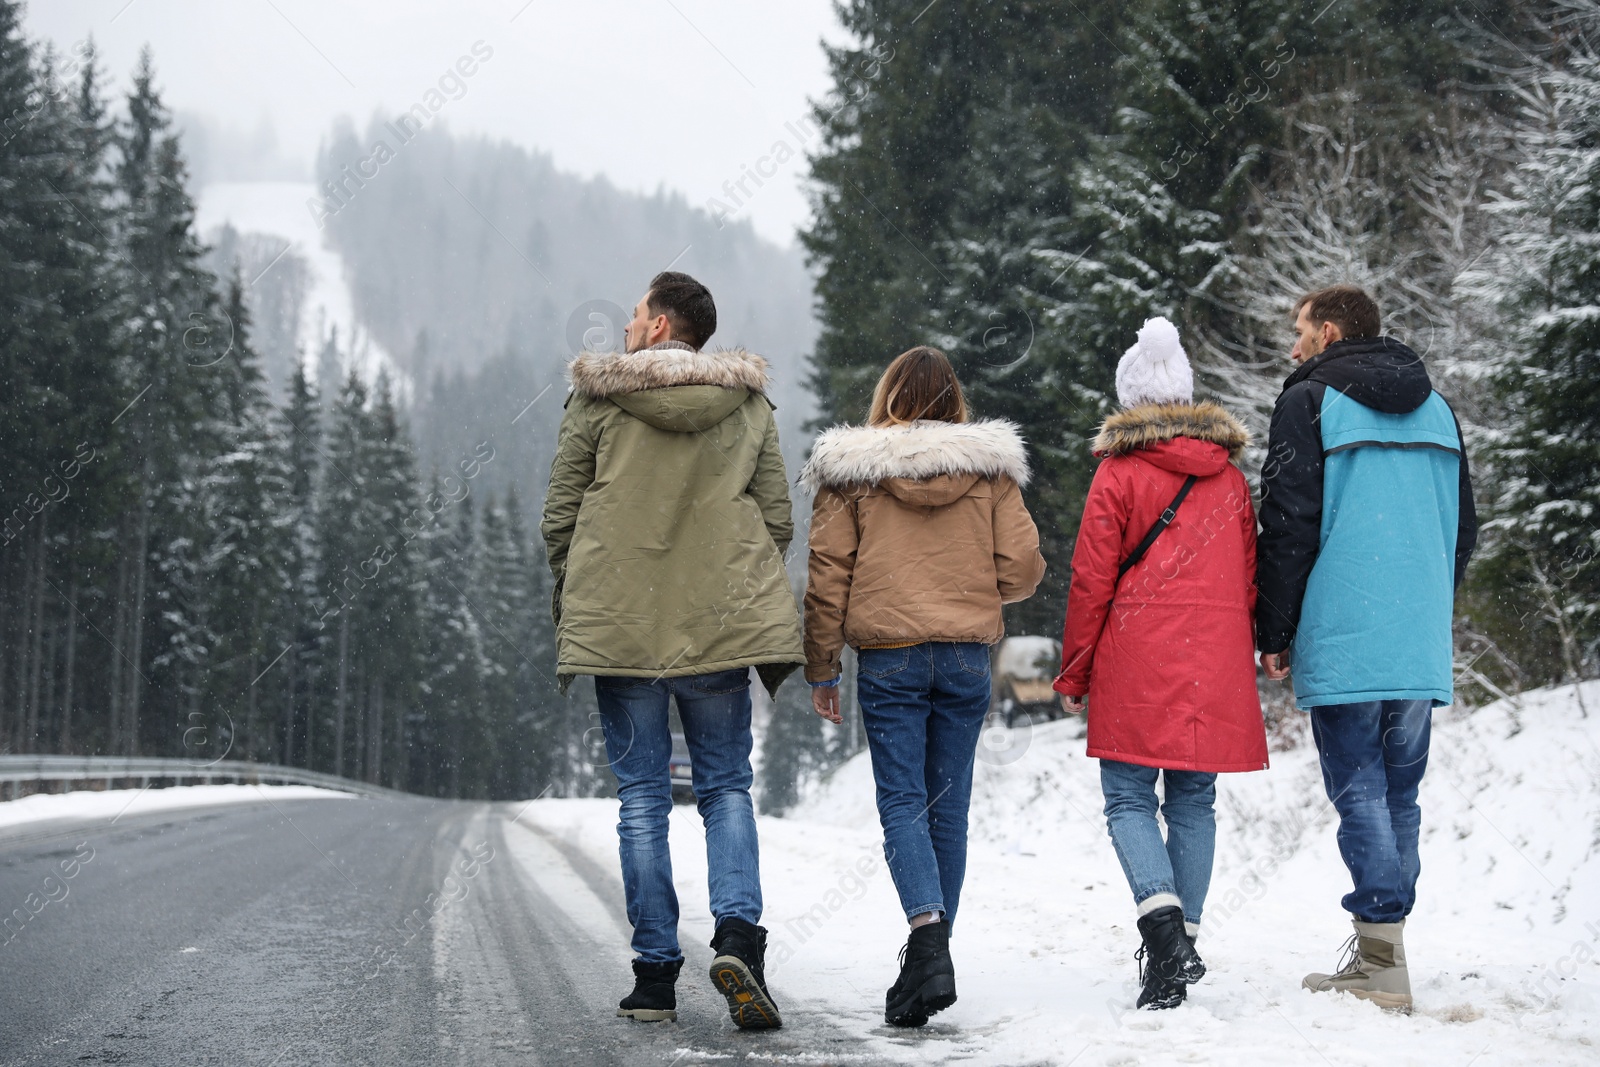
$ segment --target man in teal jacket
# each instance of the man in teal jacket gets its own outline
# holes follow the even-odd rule
[[[1357,929],[1346,960],[1335,973],[1307,975],[1308,989],[1347,991],[1391,1009],[1410,1010],[1411,996],[1402,935],[1420,871],[1418,791],[1428,757],[1431,711],[1452,701],[1452,599],[1476,540],[1477,526],[1463,436],[1451,407],[1433,388],[1419,355],[1393,338],[1379,336],[1379,308],[1355,286],[1337,286],[1308,294],[1295,306],[1297,341],[1290,356],[1297,364],[1275,405],[1263,473],[1258,573],[1257,642],[1267,676],[1280,679],[1293,670],[1296,705],[1309,710],[1326,790],[1340,817],[1338,844],[1355,886],[1342,900]]]

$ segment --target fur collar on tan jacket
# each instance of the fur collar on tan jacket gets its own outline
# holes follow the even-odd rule
[[[1231,460],[1238,463],[1249,440],[1249,433],[1241,422],[1216,403],[1203,402],[1195,404],[1172,403],[1140,405],[1114,414],[1106,419],[1092,447],[1096,454],[1121,455],[1181,436],[1215,443],[1227,449]]]
[[[875,485],[889,479],[921,480],[946,475],[1008,476],[1020,486],[1028,484],[1030,473],[1024,444],[1016,425],[1006,420],[983,420],[960,424],[937,421],[920,421],[898,427],[840,426],[818,436],[801,478],[812,492],[824,486]]]
[[[944,642],[992,645],[1004,635],[1001,606],[1032,595],[1045,570],[1037,530],[1023,502],[1020,487],[1029,477],[1025,448],[1015,426],[1002,420],[961,424],[922,422],[900,427],[839,427],[820,436],[802,477],[816,492],[809,542],[809,574],[805,605],[806,678],[814,682],[838,677],[842,647],[869,648],[912,642]],[[916,650],[904,648],[883,655],[912,656]],[[987,662],[986,654],[974,652],[974,668]]]
[[[681,342],[670,341],[631,353],[582,353],[569,365],[568,374],[574,391],[592,399],[669,387],[707,385],[764,393],[770,381],[768,360],[742,349],[720,350],[696,350]]]

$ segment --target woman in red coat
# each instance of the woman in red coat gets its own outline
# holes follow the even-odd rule
[[[1088,756],[1099,758],[1108,829],[1135,898],[1143,947],[1139,1007],[1175,1008],[1205,969],[1193,946],[1211,874],[1215,831],[1215,774],[1266,768],[1266,743],[1254,665],[1255,517],[1246,480],[1235,463],[1248,439],[1243,425],[1216,404],[1192,402],[1192,374],[1174,326],[1163,317],[1147,321],[1117,369],[1118,398],[1124,409],[1106,420],[1093,449],[1103,459],[1091,485],[1074,552],[1061,672],[1054,685],[1068,711],[1088,711]],[[1157,778],[1163,779],[1166,840],[1157,821]]]

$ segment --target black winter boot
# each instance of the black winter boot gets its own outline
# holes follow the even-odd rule
[[[1206,969],[1186,931],[1182,909],[1176,906],[1168,906],[1156,910],[1138,919],[1138,926],[1148,953],[1149,964],[1165,979],[1191,984],[1204,977]]]
[[[930,1016],[954,1004],[957,999],[953,962],[949,950],[950,927],[948,922],[940,921],[913,928],[900,955],[901,970],[896,982],[887,992],[885,1018],[890,1025],[906,1027],[919,1027],[925,1025]]]
[[[672,963],[648,963],[634,961],[632,965],[636,980],[634,991],[620,1002],[617,1013],[618,1017],[629,1017],[637,1021],[676,1021],[675,998],[675,982],[682,964],[680,960]]]
[[[1174,1008],[1186,1000],[1186,984],[1162,977],[1155,967],[1147,964],[1148,945],[1143,945],[1135,955],[1139,963],[1139,974],[1142,987],[1135,1006],[1140,1009],[1148,1008],[1155,1010]]]
[[[766,988],[764,978],[764,956],[767,932],[764,928],[736,918],[729,918],[720,923],[710,944],[715,954],[709,973],[716,989],[726,998],[731,1016],[738,1027],[751,1030],[776,1029],[782,1026],[781,1014]]]
[[[1140,977],[1143,987],[1136,1004],[1140,1008],[1164,1009],[1175,1007],[1186,999],[1186,985],[1199,980],[1206,973],[1205,967],[1185,929],[1182,909],[1169,905],[1137,919],[1143,943],[1136,956],[1140,963]]]

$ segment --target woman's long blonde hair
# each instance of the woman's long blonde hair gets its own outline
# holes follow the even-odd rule
[[[932,420],[956,423],[968,422],[970,416],[961,387],[949,359],[941,350],[928,346],[916,346],[896,357],[885,370],[874,391],[868,421],[870,425],[882,427],[902,425],[919,420]]]

